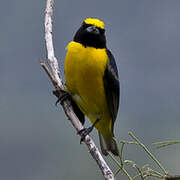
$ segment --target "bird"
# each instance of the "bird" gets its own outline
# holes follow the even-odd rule
[[[92,131],[94,127],[98,130],[101,150],[103,155],[107,156],[110,152],[115,155],[119,157],[119,152],[117,143],[114,134],[114,124],[117,117],[118,110],[119,106],[120,92],[120,83],[116,64],[115,59],[111,52],[106,45],[106,38],[105,33],[104,22],[96,18],[86,18],[83,22],[80,27],[75,34],[73,40],[68,44],[66,49],[65,66],[64,70],[65,74],[65,84],[66,90],[72,99],[74,110],[83,125],[85,120],[84,115],[92,122],[92,126],[84,129],[79,132],[84,137]]]

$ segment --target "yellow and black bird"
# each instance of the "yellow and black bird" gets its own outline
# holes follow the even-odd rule
[[[84,114],[90,119],[93,124],[90,128],[87,128],[79,132],[85,136],[91,132],[94,126],[98,130],[101,148],[103,154],[108,156],[108,151],[110,151],[115,155],[119,155],[118,149],[114,135],[113,128],[114,130],[114,125],[117,115],[119,104],[119,90],[120,92],[118,73],[114,57],[110,51],[106,46],[106,39],[105,34],[104,23],[98,19],[92,18],[88,18],[84,20],[81,26],[76,33],[73,40],[68,44],[67,48],[67,52],[65,60],[65,78],[67,91],[78,106],[79,107],[74,106],[76,111],[79,116],[82,123],[84,123]]]

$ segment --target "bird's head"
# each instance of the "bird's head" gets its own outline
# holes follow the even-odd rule
[[[92,18],[89,18],[85,19],[81,26],[76,33],[73,40],[80,43],[86,47],[86,46],[98,48],[105,48],[106,46],[106,41],[105,34],[104,23],[98,19]]]

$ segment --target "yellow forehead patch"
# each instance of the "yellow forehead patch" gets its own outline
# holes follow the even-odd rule
[[[90,24],[100,28],[103,29],[104,29],[104,22],[98,19],[92,18],[87,18],[87,20],[86,18],[84,22],[87,24]]]

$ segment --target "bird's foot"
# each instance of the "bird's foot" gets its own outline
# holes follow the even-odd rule
[[[57,106],[58,103],[62,104],[62,102],[70,97],[70,95],[67,91],[61,90],[56,90],[52,92],[54,93],[53,94],[57,96],[58,98],[58,99],[55,104]]]
[[[93,125],[88,128],[85,128],[79,131],[78,133],[81,137],[80,144],[82,143],[83,140],[84,142],[86,135],[90,135],[89,134],[93,129],[97,123],[98,123],[100,119],[98,118],[97,117],[96,121],[92,124]]]
[[[85,128],[79,131],[78,133],[81,137],[80,144],[84,141],[86,136],[90,134],[89,133],[93,130],[93,126],[92,126],[88,128]]]

